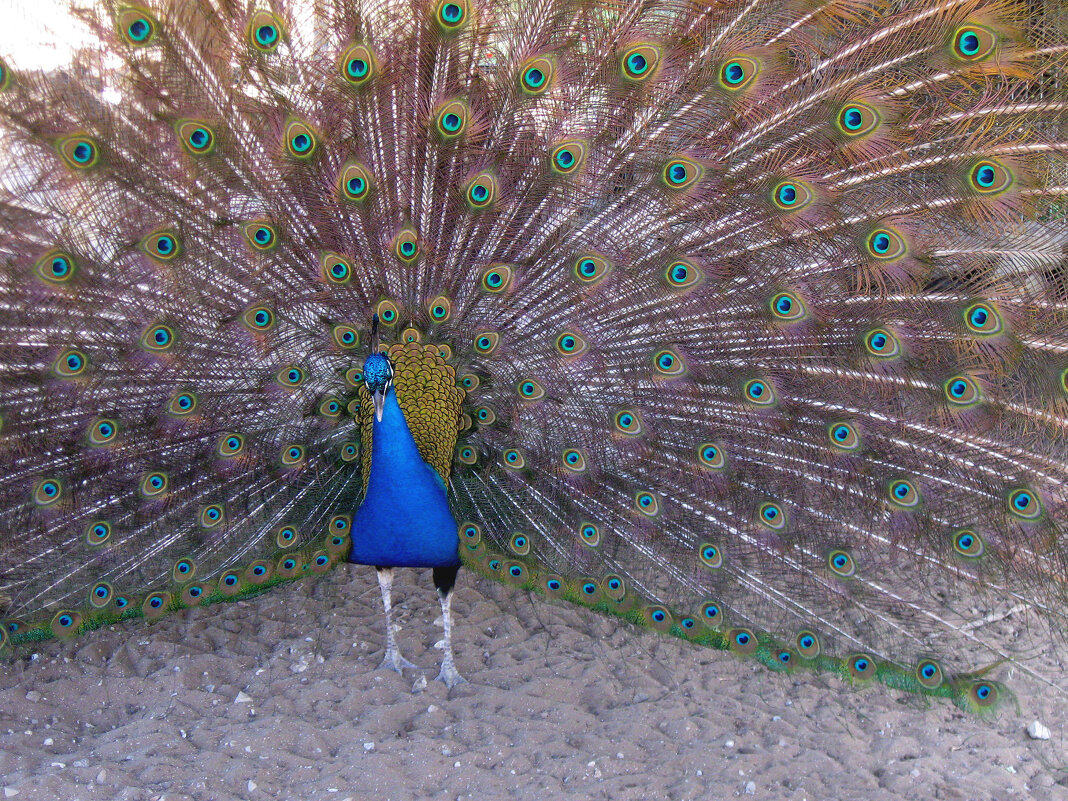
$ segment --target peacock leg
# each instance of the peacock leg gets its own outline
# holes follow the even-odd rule
[[[441,603],[444,628],[444,636],[443,643],[444,653],[439,674],[436,678],[450,688],[466,681],[455,668],[451,639],[452,620],[451,607],[452,592],[459,567],[449,567],[447,568],[433,568],[433,579]]]
[[[388,668],[402,674],[404,668],[418,668],[418,666],[405,659],[401,654],[397,645],[391,618],[391,590],[393,579],[393,568],[377,567],[376,571],[381,590],[386,622],[386,647],[384,657],[378,669]]]

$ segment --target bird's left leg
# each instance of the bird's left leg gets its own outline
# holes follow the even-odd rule
[[[459,567],[451,567],[439,568],[435,567],[433,571],[433,580],[438,593],[442,609],[444,628],[444,654],[438,679],[451,688],[466,681],[455,668],[451,639],[452,625],[451,603],[452,593]]]

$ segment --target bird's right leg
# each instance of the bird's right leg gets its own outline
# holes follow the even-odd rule
[[[391,590],[393,579],[393,568],[383,567],[375,567],[381,591],[386,621],[386,647],[384,657],[378,669],[388,668],[402,674],[404,668],[418,668],[418,666],[405,659],[401,654],[397,645],[391,617]]]

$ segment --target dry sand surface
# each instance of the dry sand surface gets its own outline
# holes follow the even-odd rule
[[[1016,688],[1020,706],[987,723],[946,704],[927,705],[884,689],[852,689],[831,676],[778,676],[743,660],[695,648],[574,607],[550,603],[463,574],[456,598],[458,665],[470,682],[450,691],[433,679],[437,669],[438,609],[427,572],[401,571],[394,589],[403,652],[427,670],[399,674],[377,670],[383,629],[377,585],[371,569],[342,569],[321,580],[293,584],[253,600],[179,613],[152,625],[134,623],[21,652],[14,662],[0,666],[0,797],[23,801],[81,799],[380,801],[411,799],[746,799],[1068,799],[1065,736],[1068,698],[1010,668],[999,673]],[[1065,676],[1064,668],[1050,652],[1030,664],[1050,675]],[[1036,717],[1052,730],[1051,740],[1032,740],[1024,730]]]

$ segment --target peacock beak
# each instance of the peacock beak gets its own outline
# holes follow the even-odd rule
[[[383,413],[386,391],[384,390],[376,390],[372,395],[375,412],[376,421],[381,422]]]

